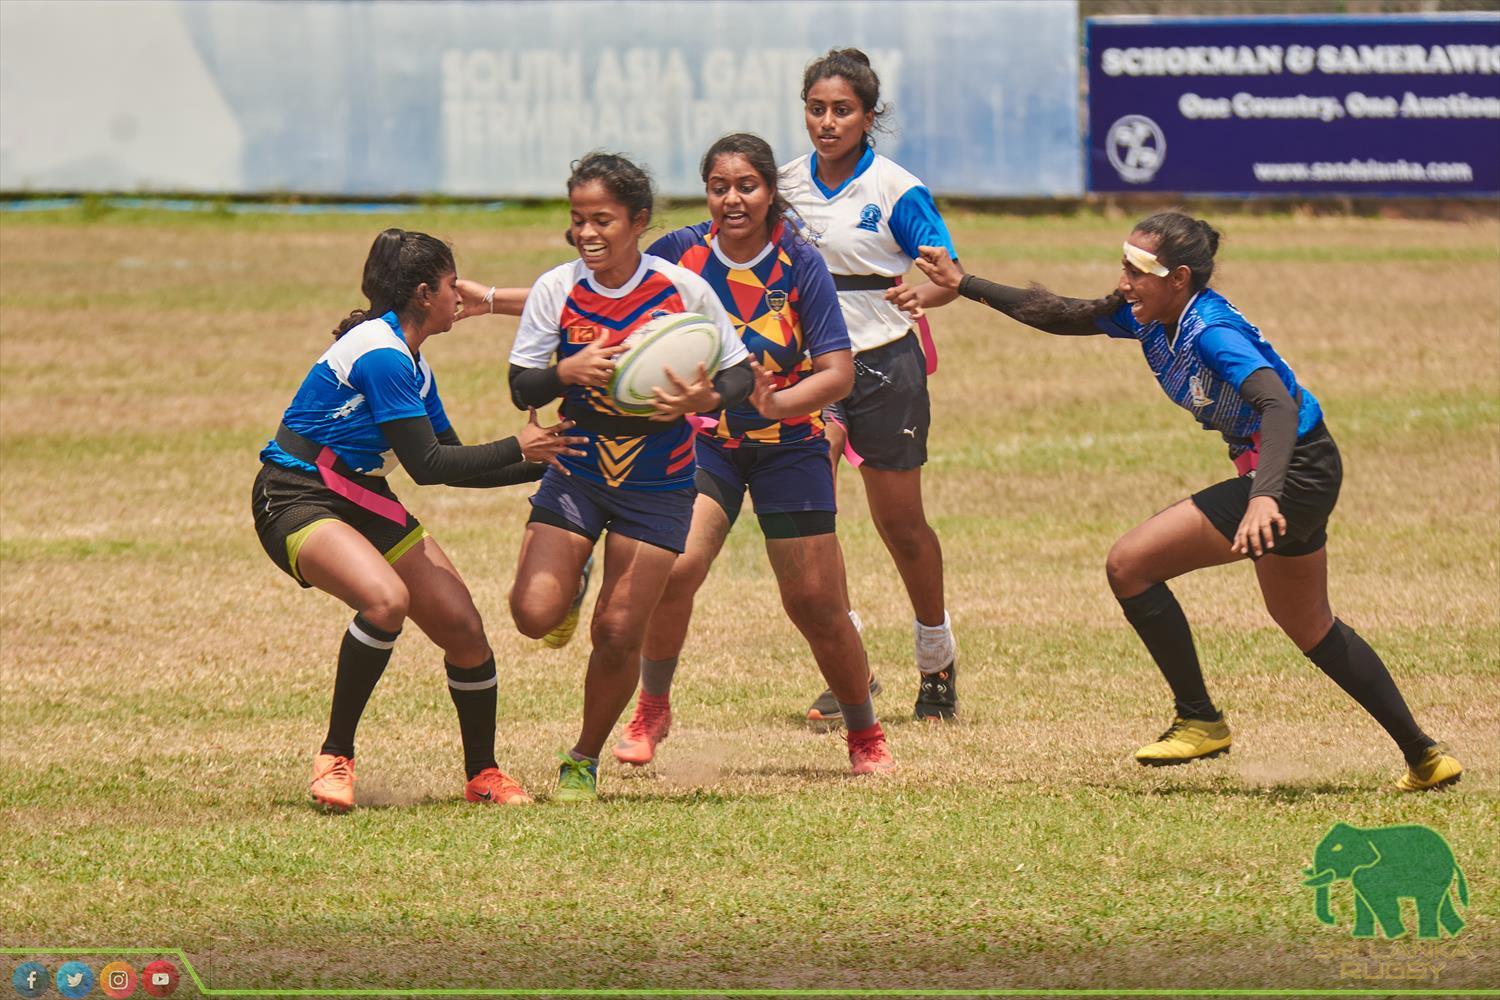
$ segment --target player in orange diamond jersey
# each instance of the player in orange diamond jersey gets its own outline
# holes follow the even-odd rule
[[[607,528],[603,585],[591,626],[593,644],[585,682],[583,724],[577,744],[563,757],[556,798],[567,801],[596,798],[598,755],[635,688],[640,650],[647,622],[687,537],[695,495],[694,433],[684,416],[739,404],[754,384],[746,352],[711,288],[692,271],[640,252],[637,240],[650,222],[653,198],[649,176],[626,158],[597,152],[577,162],[568,183],[571,217],[570,237],[580,258],[543,274],[528,294],[510,359],[510,385],[516,405],[540,407],[562,396],[564,410],[588,442],[542,478],[523,541],[509,605],[520,632],[537,639],[548,635],[581,604],[580,580],[600,534]],[[606,390],[625,336],[657,316],[677,312],[701,313],[719,326],[722,344],[719,372],[711,379],[702,367],[659,398],[654,417],[630,416],[614,405]]]
[[[677,230],[654,243],[647,253],[675,261],[702,276],[719,296],[756,366],[757,388],[746,405],[721,407],[698,433],[697,495],[686,551],[673,567],[665,592],[647,630],[642,659],[642,687],[635,713],[614,752],[619,761],[639,765],[650,761],[670,726],[669,689],[689,624],[695,597],[740,511],[746,489],[750,493],[787,613],[806,640],[837,701],[846,728],[851,766],[857,775],[890,768],[892,761],[874,711],[867,658],[847,604],[842,554],[835,533],[835,496],[820,408],[846,395],[853,382],[853,361],[847,330],[831,276],[818,251],[797,233],[788,206],[778,193],[775,157],[767,142],[753,135],[733,134],[718,140],[705,155],[701,166],[712,221]]]

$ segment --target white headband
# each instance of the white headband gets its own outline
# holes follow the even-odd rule
[[[1168,276],[1170,272],[1168,268],[1161,264],[1157,256],[1126,241],[1123,245],[1124,256],[1135,268],[1143,272],[1162,277]]]

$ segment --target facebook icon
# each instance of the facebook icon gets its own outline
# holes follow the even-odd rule
[[[30,1000],[40,997],[47,988],[49,981],[49,976],[45,967],[36,962],[24,962],[14,970],[12,979],[14,988],[19,995]]]

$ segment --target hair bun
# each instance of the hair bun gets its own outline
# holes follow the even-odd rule
[[[1221,234],[1209,223],[1205,220],[1201,219],[1194,220],[1200,228],[1204,236],[1208,243],[1210,255],[1213,256],[1217,254],[1221,239]]]
[[[867,67],[871,66],[870,58],[861,50],[850,46],[849,48],[830,50],[830,55],[839,55],[857,62]]]

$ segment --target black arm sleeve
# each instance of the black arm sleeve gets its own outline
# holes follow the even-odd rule
[[[1280,500],[1292,452],[1296,444],[1299,416],[1299,408],[1273,369],[1269,367],[1258,369],[1245,379],[1239,390],[1242,397],[1261,414],[1259,458],[1250,497],[1265,496]]]
[[[510,365],[508,378],[513,404],[519,409],[525,410],[529,407],[542,407],[563,395],[564,387],[555,365],[541,370]]]
[[[983,303],[1023,323],[1052,334],[1074,336],[1099,334],[1103,332],[1089,319],[1071,319],[1054,321],[1038,320],[1021,316],[1019,308],[1029,295],[1031,290],[1002,285],[973,274],[965,274],[957,290],[961,296]],[[1086,312],[1091,304],[1088,300],[1055,296],[1056,302],[1071,312]]]
[[[465,488],[490,488],[534,482],[542,477],[547,467],[543,464],[523,460],[475,477],[447,484],[454,487]],[[441,445],[458,446],[462,443],[452,426],[435,436]]]
[[[424,485],[454,483],[490,473],[522,461],[520,445],[515,437],[485,444],[469,446],[442,444],[437,437],[427,416],[419,416],[380,423],[380,428],[402,465],[415,482]],[[458,438],[451,431],[453,441]]]
[[[721,406],[727,409],[738,405],[748,398],[754,386],[754,376],[748,357],[737,364],[718,372],[713,379],[713,387],[721,397]]]

